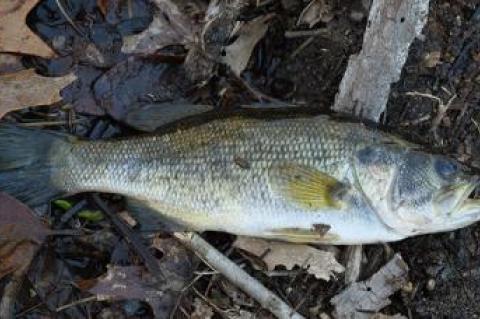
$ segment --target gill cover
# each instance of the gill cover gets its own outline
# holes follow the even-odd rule
[[[411,235],[418,231],[422,226],[429,223],[429,216],[423,212],[430,210],[432,193],[430,187],[423,187],[428,181],[428,172],[423,171],[425,163],[428,159],[427,155],[398,145],[380,144],[381,145],[368,146],[358,151],[353,159],[353,172],[357,186],[364,194],[367,201],[387,227],[405,235]]]

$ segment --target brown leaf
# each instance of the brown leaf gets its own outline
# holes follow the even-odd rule
[[[23,69],[25,69],[24,68],[21,62],[21,56],[12,54],[0,53],[0,75],[8,73],[11,73],[19,71]]]
[[[167,280],[166,282],[157,282],[154,276],[146,271],[145,268],[137,266],[114,266],[110,265],[105,275],[97,279],[80,281],[78,284],[81,290],[87,290],[91,293],[96,295],[98,300],[118,300],[133,299],[142,300],[146,302],[151,306],[156,318],[165,318],[169,317],[169,313],[174,307],[177,296],[192,276],[193,268],[192,254],[179,243],[175,240],[171,238],[156,238],[153,243],[153,247],[161,251],[163,255],[159,262],[160,269]]]
[[[13,0],[9,1],[2,1],[0,8],[0,52],[6,52],[40,56],[45,58],[49,58],[55,55],[54,51],[35,34],[26,24],[26,18],[29,13],[37,4],[40,0]]]
[[[198,30],[198,27],[194,25],[190,19],[181,11],[177,1],[167,0],[152,0],[157,8],[152,21],[148,28],[142,32],[136,35],[125,37],[122,51],[126,53],[134,53],[151,54],[164,47],[170,45],[177,45],[186,44],[194,42],[195,34]]]
[[[21,109],[32,106],[47,105],[60,101],[61,99],[59,91],[67,85],[74,81],[76,78],[72,73],[62,77],[46,77],[36,74],[33,68],[17,72],[0,76],[0,118],[4,116],[8,112]]]
[[[273,15],[269,14],[267,15],[261,16],[247,22],[240,22],[235,28],[230,36],[232,38],[237,37],[236,40],[225,48],[225,55],[222,60],[225,64],[229,65],[235,74],[240,75],[246,67],[249,61],[251,55],[256,45],[264,36],[268,28],[268,23],[271,19]]]
[[[266,264],[269,270],[273,270],[278,265],[283,265],[289,270],[296,266],[306,268],[309,273],[314,275],[316,278],[328,281],[336,273],[340,273],[344,271],[344,267],[340,264],[336,260],[333,252],[323,251],[307,245],[301,245],[250,238],[251,237],[238,237],[233,246],[251,253],[257,257],[264,256],[262,259]]]
[[[38,249],[49,233],[49,229],[40,221],[35,216],[28,207],[5,193],[0,193],[0,279],[5,276],[21,268],[29,266]]]
[[[312,0],[304,9],[301,13],[297,22],[297,25],[308,24],[310,28],[311,28],[320,21],[326,23],[333,19],[332,8],[330,4],[325,0]]]
[[[161,318],[168,317],[170,310],[174,305],[177,292],[169,290],[167,287],[157,285],[155,278],[142,267],[136,266],[113,266],[109,265],[106,275],[94,280],[86,280],[78,283],[81,289],[88,289],[89,292],[96,295],[98,300],[110,300],[108,301],[135,299],[145,301],[151,306],[156,318]]]
[[[107,12],[109,0],[97,0],[97,5],[100,10],[105,17],[107,14]]]

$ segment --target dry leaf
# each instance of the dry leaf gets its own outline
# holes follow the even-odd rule
[[[147,29],[136,35],[125,37],[122,51],[126,53],[134,53],[151,54],[164,47],[169,45],[182,44],[186,44],[194,42],[195,34],[198,29],[184,13],[180,9],[176,1],[166,0],[153,0],[157,10],[154,14],[153,20]]]
[[[261,16],[247,22],[238,22],[231,34],[230,38],[237,37],[235,41],[225,48],[225,55],[222,60],[225,64],[229,65],[235,74],[240,75],[247,65],[251,55],[256,45],[264,36],[268,28],[268,23],[274,15],[272,13],[267,15]]]
[[[345,319],[349,318],[360,319],[371,319],[374,313],[389,305],[392,302],[387,298],[404,286],[407,282],[408,267],[399,254],[396,254],[392,259],[368,280],[354,283],[331,299],[331,303],[335,306],[335,310],[334,314],[335,318]]]
[[[21,268],[29,266],[38,249],[49,233],[49,229],[40,221],[36,217],[29,208],[14,198],[4,193],[0,193],[0,279],[9,274]]]
[[[21,56],[17,55],[4,53],[0,53],[0,75],[8,73],[11,73],[19,71],[23,69],[24,69],[23,65],[21,61]]]
[[[212,308],[198,298],[195,298],[193,304],[194,310],[190,316],[191,319],[210,319],[212,318],[214,314]]]
[[[427,68],[433,68],[437,66],[437,65],[441,63],[441,52],[439,51],[432,51],[434,52],[430,52],[426,53],[423,59],[423,65]]]
[[[306,268],[308,273],[313,274],[316,278],[328,281],[331,277],[335,276],[335,273],[340,273],[344,271],[344,267],[336,261],[334,253],[317,249],[307,245],[301,245],[250,238],[251,237],[238,237],[233,245],[258,257],[263,256],[262,259],[266,264],[269,270],[273,270],[278,265],[284,265],[289,271],[295,266]]]
[[[163,313],[165,308],[170,308],[172,297],[163,289],[159,288],[154,277],[145,271],[143,267],[135,266],[113,266],[109,265],[107,271],[106,275],[91,281],[87,280],[79,282],[80,289],[88,289],[89,292],[96,295],[98,300],[120,300],[131,299],[142,300],[150,304],[153,311],[157,317],[168,314]]]
[[[54,51],[34,33],[32,31],[26,24],[26,18],[28,14],[37,4],[40,0],[12,0],[10,1],[2,1],[0,8],[0,52],[6,52],[40,56],[45,58],[49,58],[55,55]]]
[[[311,28],[319,22],[327,23],[333,19],[332,9],[330,4],[325,0],[312,0],[304,9],[301,13],[299,17],[297,22],[297,26],[304,24],[307,24]]]
[[[105,17],[107,14],[109,0],[97,0],[97,5],[99,9]]]
[[[0,76],[0,118],[4,116],[8,112],[21,109],[32,106],[47,105],[60,101],[61,99],[59,92],[64,87],[73,82],[76,78],[72,73],[62,77],[46,77],[39,75],[32,69],[28,69],[17,72]]]

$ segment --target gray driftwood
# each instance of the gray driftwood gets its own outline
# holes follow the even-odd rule
[[[335,307],[334,316],[338,319],[365,319],[369,318],[383,308],[391,303],[389,297],[395,292],[404,286],[407,282],[408,267],[399,254],[395,254],[393,258],[368,280],[354,283],[339,294],[332,298],[331,303]]]
[[[414,39],[419,36],[427,19],[429,4],[429,0],[373,0],[369,15],[361,52],[350,57],[346,71],[340,85],[333,110],[337,112],[350,114],[360,118],[378,122],[387,102],[391,84],[399,79],[402,68],[406,60],[409,48]]]

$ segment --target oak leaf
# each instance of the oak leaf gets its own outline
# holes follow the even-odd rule
[[[29,13],[37,4],[40,0],[13,0],[9,1],[2,1],[0,8],[0,52],[5,52],[39,56],[46,58],[50,58],[55,56],[55,52],[32,31],[26,24],[26,18]]]

